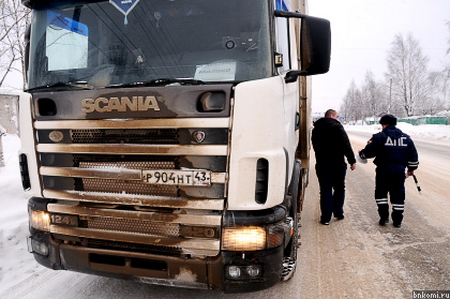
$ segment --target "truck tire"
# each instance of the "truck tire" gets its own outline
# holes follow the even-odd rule
[[[293,229],[293,233],[287,247],[286,246],[285,255],[283,259],[282,281],[286,281],[292,278],[296,270],[297,263],[298,241],[299,240],[298,233],[298,228],[297,215],[292,221]]]
[[[292,227],[293,232],[290,240],[284,251],[283,265],[282,276],[281,280],[286,281],[292,278],[295,272],[297,263],[297,257],[299,237],[299,215],[297,211],[297,204],[299,193],[299,189],[300,171],[301,169],[300,164],[297,160],[294,170],[293,178],[291,184],[290,191],[291,203],[289,211],[289,216],[287,219],[288,224]]]

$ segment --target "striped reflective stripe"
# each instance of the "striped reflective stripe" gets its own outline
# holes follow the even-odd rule
[[[386,198],[382,198],[380,199],[376,199],[376,201],[378,205],[383,204],[388,204],[388,199]]]
[[[404,204],[392,204],[392,206],[394,210],[403,211],[404,209]]]
[[[419,163],[418,161],[408,161],[408,166],[411,167],[418,167]]]

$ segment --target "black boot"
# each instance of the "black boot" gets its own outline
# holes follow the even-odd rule
[[[379,223],[379,225],[384,226],[389,222],[388,218],[380,218]]]

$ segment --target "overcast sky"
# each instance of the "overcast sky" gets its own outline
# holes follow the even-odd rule
[[[444,61],[450,61],[450,55],[446,55],[446,51],[449,47],[447,40],[450,38],[450,33],[446,24],[450,19],[450,0],[309,0],[309,15],[325,18],[331,21],[332,43],[331,66],[328,74],[313,76],[313,112],[323,112],[329,108],[339,109],[343,99],[353,79],[359,87],[363,83],[367,70],[371,70],[378,81],[384,80],[384,74],[388,71],[386,59],[389,50],[396,34],[402,33],[405,38],[410,31],[414,38],[419,40],[422,51],[429,59],[428,70],[440,70]]]

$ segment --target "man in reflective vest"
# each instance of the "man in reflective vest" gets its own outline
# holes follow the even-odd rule
[[[392,213],[391,215],[394,227],[400,227],[403,219],[405,195],[405,168],[407,171],[407,176],[412,176],[419,165],[417,151],[413,142],[409,136],[396,127],[397,119],[392,115],[388,114],[381,117],[380,122],[383,128],[382,132],[375,134],[368,142],[364,149],[359,152],[359,156],[362,160],[375,157],[374,164],[377,166],[376,173],[375,199],[378,207],[378,212],[380,217],[379,224],[384,226],[388,222],[389,216],[389,212],[388,193],[392,207]]]

